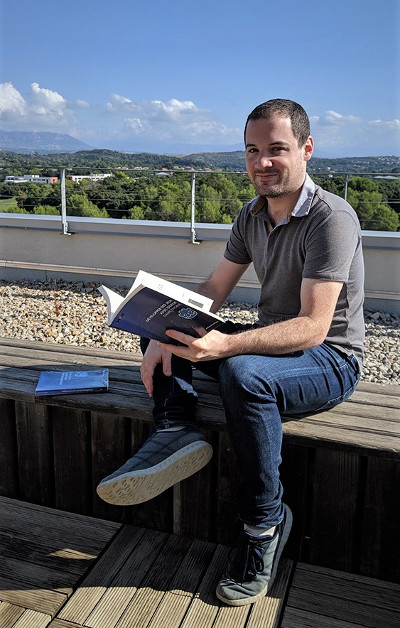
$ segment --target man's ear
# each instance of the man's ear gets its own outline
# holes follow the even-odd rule
[[[314,148],[314,144],[313,137],[309,136],[304,146],[304,160],[308,162],[311,158],[313,153]]]

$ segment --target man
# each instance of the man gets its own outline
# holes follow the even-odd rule
[[[214,300],[214,312],[220,308],[249,265],[253,262],[261,287],[258,324],[245,326],[231,323],[196,338],[172,330],[166,333],[182,345],[143,341],[144,356],[141,371],[143,383],[154,400],[155,431],[139,452],[120,469],[102,481],[97,489],[100,497],[113,504],[135,504],[149,499],[203,467],[213,454],[211,448],[195,425],[196,394],[191,383],[192,365],[219,380],[230,435],[237,458],[241,480],[239,505],[243,531],[216,592],[219,599],[230,605],[243,605],[257,601],[269,592],[275,577],[279,560],[293,521],[290,510],[282,501],[282,488],[279,478],[282,434],[281,414],[296,416],[333,407],[347,398],[357,386],[362,366],[364,329],[363,316],[363,266],[359,223],[356,215],[346,201],[317,187],[307,175],[306,166],[314,151],[308,117],[303,108],[293,101],[274,99],[260,105],[249,115],[245,129],[246,168],[259,196],[244,207],[235,221],[223,259],[199,291]]]

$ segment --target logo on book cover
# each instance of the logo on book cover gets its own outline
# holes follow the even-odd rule
[[[191,308],[187,307],[188,308],[181,308],[178,312],[178,316],[185,319],[190,320],[196,317],[197,316],[197,312]]]

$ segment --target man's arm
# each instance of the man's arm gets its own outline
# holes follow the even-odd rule
[[[197,339],[179,332],[169,331],[168,335],[187,345],[183,347],[159,343],[162,348],[194,362],[221,358],[241,354],[266,354],[279,355],[309,348],[321,344],[325,339],[329,330],[338,298],[343,284],[342,282],[304,279],[301,286],[301,309],[297,317],[265,327],[249,330],[238,334],[228,335],[213,330],[201,338]]]
[[[197,291],[203,295],[213,299],[213,304],[210,310],[214,313],[218,311],[250,264],[237,264],[230,261],[223,257],[218,265],[208,279],[200,285]]]

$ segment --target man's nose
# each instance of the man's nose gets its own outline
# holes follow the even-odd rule
[[[258,156],[259,157],[258,162],[260,166],[261,167],[265,168],[269,168],[273,166],[273,164],[269,155],[260,153]]]

